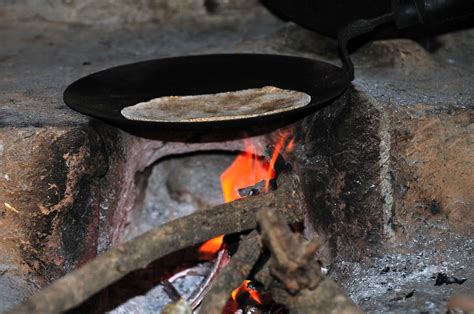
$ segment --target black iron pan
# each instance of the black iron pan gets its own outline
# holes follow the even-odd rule
[[[280,119],[305,114],[339,95],[348,87],[350,80],[346,71],[330,64],[314,60],[289,56],[257,54],[216,54],[151,60],[112,68],[89,75],[71,84],[64,92],[64,102],[73,109],[90,116],[105,120],[119,126],[130,128],[157,128],[202,129],[243,127],[254,124],[264,124]],[[120,112],[124,107],[159,97],[174,95],[178,96],[208,94],[252,88],[258,88],[269,85],[304,92],[311,96],[311,101],[307,106],[286,112],[243,119],[220,121],[188,122],[149,122],[129,120],[123,117]]]

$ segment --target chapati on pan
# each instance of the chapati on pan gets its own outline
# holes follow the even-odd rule
[[[155,98],[145,102],[140,102],[135,105],[126,107],[121,110],[121,114],[126,118],[130,120],[157,122],[199,122],[220,121],[249,118],[283,112],[303,107],[310,103],[311,97],[307,94],[302,92],[278,88],[273,86],[266,86],[261,88],[257,88],[211,94],[184,96],[168,96]]]

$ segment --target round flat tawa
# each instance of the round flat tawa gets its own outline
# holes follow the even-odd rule
[[[64,100],[67,105],[78,112],[127,128],[177,128],[182,129],[207,128],[244,127],[256,123],[260,124],[307,113],[339,95],[346,89],[350,82],[346,72],[340,68],[324,62],[291,56],[256,54],[215,54],[169,58],[146,61],[115,67],[89,75],[74,82],[64,91]],[[153,122],[126,119],[121,113],[122,108],[163,96],[184,96],[210,94],[264,87],[273,86],[280,88],[303,92],[311,96],[311,101],[306,106],[283,112],[246,118],[238,116],[234,119],[222,120],[205,119],[191,122],[181,121],[171,118],[167,121]],[[226,110],[224,105],[214,110]]]

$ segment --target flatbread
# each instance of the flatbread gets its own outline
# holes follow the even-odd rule
[[[269,86],[265,87],[220,93],[188,96],[169,96],[157,98],[131,106],[126,107],[121,110],[121,114],[126,118],[130,120],[157,122],[202,122],[232,120],[249,118],[283,112],[306,106],[311,101],[311,97],[306,93]]]

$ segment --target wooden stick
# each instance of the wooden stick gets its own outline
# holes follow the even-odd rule
[[[279,213],[270,209],[262,209],[257,215],[263,243],[269,250],[272,255],[270,260],[265,266],[260,272],[261,281],[266,286],[270,286],[273,299],[278,303],[285,305],[291,314],[355,314],[362,313],[358,307],[346,296],[344,292],[334,281],[322,277],[319,264],[314,258],[314,254],[318,247],[318,243],[305,241],[299,234],[292,233],[287,223]]]
[[[212,287],[212,285],[218,277],[222,269],[227,266],[230,260],[229,252],[225,247],[220,250],[216,259],[212,270],[210,274],[200,286],[196,294],[191,296],[190,300],[193,311],[197,309],[200,305],[203,299],[207,294]]]
[[[270,274],[284,284],[286,288],[290,293],[294,294],[305,288],[312,289],[316,288],[322,277],[320,270],[320,264],[314,258],[315,253],[319,247],[319,243],[306,241],[301,234],[293,233],[284,219],[278,212],[270,209],[264,209],[258,212],[257,217],[261,232],[262,241],[271,253],[272,257],[270,261]]]
[[[242,283],[247,277],[258,260],[262,252],[259,238],[256,231],[254,231],[241,242],[240,242],[238,250],[233,256],[229,264],[223,269],[218,278],[203,301],[201,306],[200,313],[213,314],[221,314],[233,290],[241,285]]]
[[[82,267],[59,279],[12,310],[8,313],[59,313],[77,306],[102,289],[115,282],[134,270],[144,268],[153,261],[175,251],[198,244],[204,241],[222,234],[229,234],[252,229],[256,227],[256,212],[261,208],[271,208],[280,212],[290,224],[302,220],[302,209],[304,205],[300,191],[299,181],[294,175],[282,174],[279,178],[279,187],[276,191],[220,205],[208,210],[199,211],[191,215],[167,223],[129,241],[112,248]]]

